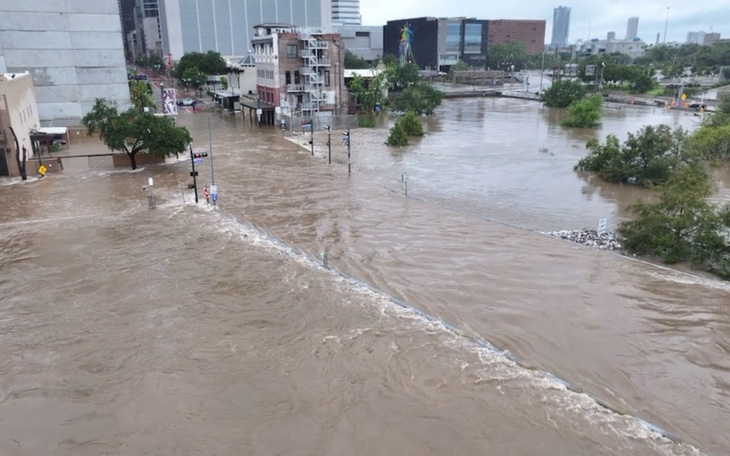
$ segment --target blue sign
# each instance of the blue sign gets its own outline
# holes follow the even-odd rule
[[[203,163],[203,158],[195,158],[197,159],[193,159],[193,163],[196,164],[197,164]]]
[[[212,201],[217,201],[218,197],[218,194],[216,193],[214,193],[211,195]]]

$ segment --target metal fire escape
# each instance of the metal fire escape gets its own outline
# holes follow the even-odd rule
[[[330,61],[325,56],[325,52],[328,48],[328,42],[317,39],[316,35],[308,32],[299,34],[299,38],[303,43],[303,48],[300,52],[300,56],[304,62],[304,66],[300,69],[300,73],[303,77],[305,81],[303,89],[306,96],[304,101],[301,106],[303,113],[313,116],[319,111],[321,106],[326,103],[326,98],[322,93],[322,86],[324,82],[324,75],[321,69],[331,65]]]

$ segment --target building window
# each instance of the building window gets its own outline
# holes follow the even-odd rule
[[[459,23],[447,23],[446,46],[446,50],[449,52],[457,52],[460,50],[461,36],[461,27]]]
[[[290,58],[297,58],[298,56],[298,50],[297,45],[293,44],[288,44],[287,47],[287,57]]]
[[[324,75],[325,82],[325,86],[329,87],[331,83],[330,72],[331,71],[325,70]]]
[[[370,37],[370,32],[364,31],[356,31],[355,34],[356,37]]]
[[[293,83],[297,84],[300,84],[300,75],[299,71],[295,71],[294,74],[294,78],[295,82]]]
[[[481,53],[482,41],[482,23],[466,23],[464,26],[464,53],[477,54]]]
[[[285,82],[287,85],[291,84],[291,73],[290,71],[286,71],[285,74]]]
[[[297,95],[297,103],[303,103],[303,96],[301,95]]]

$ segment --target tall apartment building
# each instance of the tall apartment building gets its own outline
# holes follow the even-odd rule
[[[638,29],[639,17],[630,17],[627,22],[627,31],[626,35],[625,40],[632,40],[638,37]]]
[[[251,47],[254,27],[260,24],[284,24],[302,27],[311,27],[329,30],[332,24],[332,0],[160,0],[160,12],[163,54],[170,55],[173,60],[179,60],[184,53],[216,51],[225,56],[246,56]]]
[[[344,83],[344,66],[345,50],[340,35],[325,32],[321,29],[295,27],[279,24],[260,24],[255,27],[252,40],[253,54],[256,60],[257,78],[256,92],[265,109],[272,105],[277,116],[276,123],[283,117],[289,118],[293,116],[314,117],[342,114],[347,112],[347,89]]]
[[[553,20],[553,28],[552,33],[551,46],[561,47],[566,46],[568,42],[570,23],[570,18],[571,8],[560,6],[554,9]]]
[[[121,109],[126,109],[130,105],[118,0],[75,0],[32,2],[25,0],[1,0],[0,8],[0,73],[21,73],[27,71],[32,74],[41,126],[79,126],[82,117],[91,109],[96,98],[108,98],[118,103]]]
[[[361,20],[359,0],[331,0],[332,14],[332,23],[335,25],[345,25],[354,26],[361,25]]]

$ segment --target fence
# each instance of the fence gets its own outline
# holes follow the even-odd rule
[[[42,162],[49,172],[63,171],[67,172],[97,170],[114,170],[113,156],[109,154],[103,155],[88,155],[66,156],[52,156],[45,155],[41,157],[33,157],[27,160],[26,167],[29,173],[33,170],[37,170]]]
[[[289,132],[293,133],[310,132],[309,126],[302,125],[302,122],[307,122],[312,121],[314,131],[323,131],[325,126],[330,126],[331,131],[353,129],[358,128],[358,117],[354,114],[346,115],[318,116],[317,117],[295,116],[285,118],[286,120]]]

